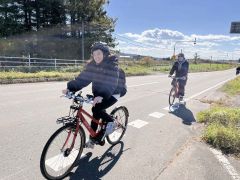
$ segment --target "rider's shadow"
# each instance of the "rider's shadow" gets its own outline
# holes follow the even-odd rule
[[[169,113],[171,113],[178,117],[182,119],[182,123],[186,125],[192,125],[193,122],[196,122],[196,120],[191,110],[190,110],[183,105],[180,105],[178,109],[175,111]]]
[[[70,174],[70,180],[77,180],[81,179],[88,180],[94,179],[92,180],[98,180],[104,176],[106,174],[112,169],[119,159],[123,152],[123,148],[124,144],[123,142],[120,142],[115,145],[110,147],[100,158],[99,160],[99,157],[96,157],[90,161],[89,160],[92,155],[92,153],[91,152],[87,153],[85,157],[79,160],[79,164],[78,162],[76,166],[78,166],[75,172]]]

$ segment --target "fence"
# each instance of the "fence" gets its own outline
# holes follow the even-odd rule
[[[34,71],[50,69],[58,69],[66,67],[82,67],[86,62],[86,60],[82,60],[60,59],[56,59],[38,58],[34,58],[29,56],[27,57],[14,57],[0,56],[0,70],[17,70],[30,72],[28,71]],[[161,66],[167,66],[169,69],[172,65],[173,61],[159,60],[140,60],[142,61],[137,60],[122,58],[120,56],[119,60],[119,64],[127,66],[125,67],[139,65],[143,65],[157,69],[161,68]],[[195,67],[191,67],[195,69],[202,68],[213,68],[213,66],[217,66],[216,69],[223,68],[225,63],[226,64],[230,64],[229,63],[233,65],[236,64],[232,62],[214,61],[216,62],[208,61],[203,62],[199,61],[200,64]],[[195,66],[193,62],[190,59],[190,64],[192,64],[192,66]],[[205,64],[206,65],[201,65],[201,64]]]
[[[30,68],[54,68],[54,69],[71,66],[73,67],[77,67],[82,65],[87,61],[81,60],[62,59],[53,59],[41,58],[25,57],[12,57],[0,56],[0,68],[3,69],[20,68],[20,67],[32,69]]]

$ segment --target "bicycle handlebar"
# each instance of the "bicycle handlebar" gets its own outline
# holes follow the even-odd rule
[[[186,80],[187,78],[185,76],[181,77],[169,76],[171,78],[177,80]]]
[[[89,104],[93,104],[93,98],[95,98],[91,95],[88,95],[87,93],[86,97],[81,96],[81,92],[82,93],[80,90],[79,94],[75,95],[75,93],[69,91],[68,93],[67,91],[67,94],[61,96],[61,97],[65,97],[69,99],[72,99],[76,102],[84,103],[84,102]]]

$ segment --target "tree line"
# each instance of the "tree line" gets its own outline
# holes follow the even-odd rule
[[[92,43],[96,41],[102,41],[107,43],[111,46],[114,46],[114,39],[111,34],[114,30],[116,20],[108,16],[104,7],[109,3],[109,1],[103,0],[0,0],[0,53],[6,55],[12,54],[17,55],[25,55],[28,53],[36,57],[40,56],[60,58],[75,58],[79,57],[78,60],[82,55],[82,38],[84,37],[85,58],[89,58],[90,54],[89,50]]]

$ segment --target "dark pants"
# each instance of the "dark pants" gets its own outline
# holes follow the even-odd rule
[[[186,82],[188,81],[184,80],[178,80],[179,84],[179,96],[184,96],[185,92],[185,90]]]
[[[236,74],[237,76],[240,72],[240,67],[237,67],[236,70]]]
[[[92,106],[93,117],[97,120],[102,119],[104,123],[105,122],[113,122],[113,121],[112,117],[108,114],[106,113],[106,109],[108,108],[117,102],[117,98],[116,100],[112,95],[110,98],[106,100],[104,98],[102,102],[97,104],[93,107]],[[97,130],[98,124],[96,124],[96,123],[92,121],[91,124],[92,129],[95,131]]]
[[[185,92],[185,88],[187,80],[183,80],[179,79],[180,80],[177,80],[179,84],[179,91],[178,95],[183,96],[184,96]],[[176,83],[176,80],[173,80],[171,84],[174,85],[176,85],[177,81]]]

